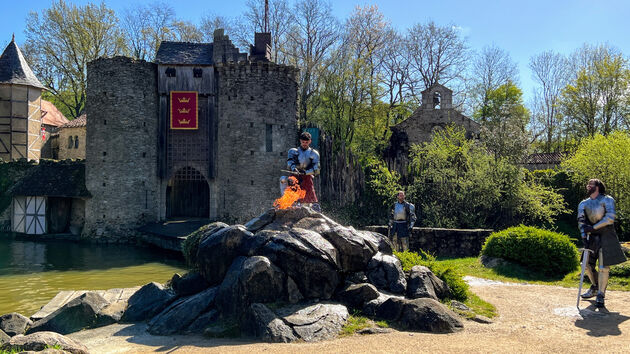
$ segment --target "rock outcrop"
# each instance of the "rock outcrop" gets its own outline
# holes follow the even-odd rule
[[[33,323],[30,319],[18,313],[14,312],[0,316],[0,330],[4,331],[8,336],[14,336],[20,334],[24,334],[29,326],[30,327]]]
[[[59,347],[65,352],[76,354],[89,354],[88,348],[82,344],[60,334],[53,332],[44,331],[26,335],[17,335],[11,338],[9,342],[2,345],[0,349],[9,352],[13,350],[24,351],[41,351],[47,348],[54,347]]]

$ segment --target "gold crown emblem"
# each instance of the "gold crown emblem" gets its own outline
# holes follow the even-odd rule
[[[187,125],[189,124],[191,120],[181,119],[182,120],[178,120],[179,124],[183,125]]]
[[[190,112],[190,108],[179,108],[178,111],[181,114],[188,114]]]
[[[188,103],[190,100],[190,98],[188,97],[179,97],[178,99],[179,103]]]

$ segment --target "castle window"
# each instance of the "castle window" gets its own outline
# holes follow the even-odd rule
[[[254,127],[254,123],[252,122],[250,122],[250,127]]]
[[[194,69],[193,70],[193,76],[196,78],[201,78],[203,72],[201,68],[196,68]]]
[[[272,152],[272,127],[273,127],[272,124],[266,124],[266,131],[265,138],[266,152]]]
[[[146,156],[146,152],[143,152],[142,155],[143,158],[147,157]]]
[[[103,151],[103,156],[106,156],[107,154],[107,152],[105,151]]]
[[[176,69],[172,67],[168,67],[165,72],[167,77],[176,77]]]
[[[76,150],[79,146],[79,143],[78,136],[75,136],[74,139],[74,146]]]
[[[73,138],[74,137],[70,136],[68,138],[68,149],[71,149],[74,145]]]
[[[103,125],[107,125],[107,121],[105,119],[103,122]]]

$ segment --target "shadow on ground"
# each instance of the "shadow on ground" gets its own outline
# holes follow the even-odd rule
[[[113,334],[115,336],[122,336],[129,337],[125,341],[135,344],[143,345],[153,347],[154,352],[169,352],[185,346],[190,346],[210,348],[214,347],[242,345],[260,343],[251,339],[243,338],[211,338],[200,335],[178,335],[160,336],[152,335],[147,332],[147,323],[137,323],[125,327]]]
[[[589,300],[590,304],[587,308],[580,310],[580,314],[582,314],[582,318],[575,321],[575,326],[581,328],[588,330],[587,335],[595,337],[616,336],[622,335],[619,325],[629,319],[630,317],[623,315],[618,312],[611,312],[605,308],[597,308],[594,301]]]

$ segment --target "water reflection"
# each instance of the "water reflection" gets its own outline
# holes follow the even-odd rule
[[[128,245],[94,244],[59,241],[36,242],[26,240],[9,238],[0,236],[0,276],[8,274],[22,274],[47,271],[84,270],[103,269],[125,267],[153,262],[157,262],[179,267],[183,265],[182,257],[177,257],[173,254],[162,252],[152,249],[136,247]]]
[[[85,244],[60,241],[35,242],[27,240],[11,239],[0,234],[0,314],[16,311],[29,317],[61,290],[94,290],[130,287],[145,284],[152,281],[165,282],[176,272],[184,272],[183,260],[170,253],[159,252],[155,250],[124,245]]]

